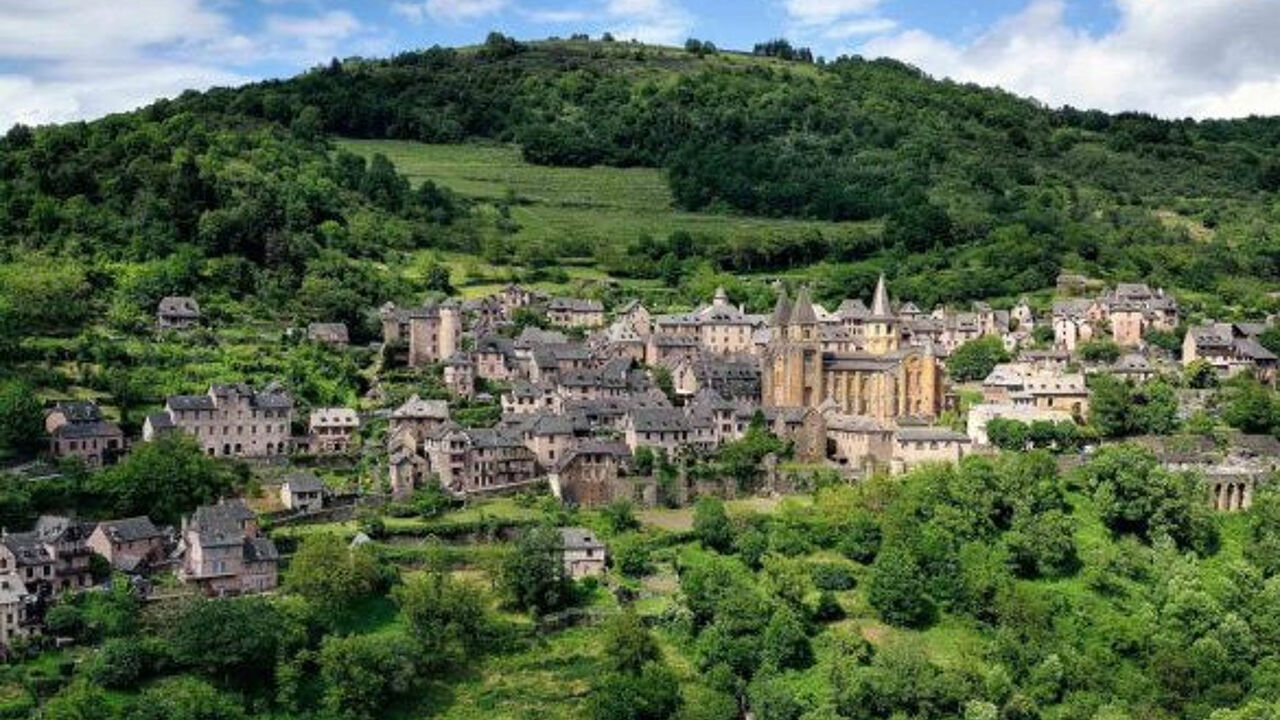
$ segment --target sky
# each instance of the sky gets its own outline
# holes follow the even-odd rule
[[[616,38],[679,45],[692,36],[724,48],[747,49],[759,41],[780,36],[830,59],[842,54],[893,57],[917,66],[935,77],[999,86],[1054,106],[1146,111],[1165,117],[1238,117],[1253,114],[1280,114],[1280,0],[0,0],[0,127],[94,118],[184,91],[291,75],[335,57],[378,57],[424,46],[476,44],[492,29],[523,39],[611,32]]]

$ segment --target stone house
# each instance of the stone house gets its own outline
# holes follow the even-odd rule
[[[186,296],[168,296],[161,299],[157,308],[157,325],[160,330],[183,330],[193,328],[200,322],[201,312],[199,304],[195,298]]]
[[[653,331],[653,316],[645,306],[637,300],[629,300],[616,311],[615,323],[620,323],[629,329],[632,333],[640,338],[648,337]]]
[[[594,440],[584,440],[571,447],[551,475],[552,486],[563,502],[571,506],[586,508],[600,507],[620,498],[631,499],[632,493],[627,476],[631,462],[631,454],[626,445],[618,442],[606,442]]]
[[[114,464],[125,451],[126,444],[123,432],[117,424],[105,421],[100,408],[93,402],[59,402],[45,417],[45,428],[50,437],[49,449],[52,456],[58,458],[78,457],[87,467],[98,468]]]
[[[746,314],[742,308],[731,304],[723,288],[718,288],[711,303],[688,313],[661,315],[653,319],[654,333],[695,339],[702,348],[709,352],[717,354],[741,354],[754,352],[753,334],[756,329],[764,326],[764,316]]]
[[[166,537],[145,515],[128,518],[99,522],[89,537],[87,543],[90,549],[110,562],[114,569],[128,573],[142,572],[152,563],[164,557]]]
[[[27,591],[25,582],[14,572],[0,573],[0,647],[8,650],[17,638],[24,637],[38,632],[37,618],[34,609],[36,598]]]
[[[177,574],[181,581],[195,585],[206,595],[211,597],[268,591],[277,587],[279,555],[273,542],[259,533],[256,515],[239,498],[197,508],[193,515],[183,523],[180,550],[183,562]]]
[[[997,365],[982,383],[983,403],[994,404],[1012,404],[1035,408],[1065,411],[1077,418],[1084,418],[1088,413],[1089,391],[1083,374],[1040,370],[1024,363],[1006,363]]]
[[[488,380],[504,382],[513,378],[517,372],[516,354],[513,342],[509,339],[497,336],[484,336],[477,340],[473,355],[476,376]]]
[[[345,453],[351,450],[355,435],[360,427],[359,417],[355,409],[342,407],[331,407],[329,408],[318,408],[312,411],[309,417],[309,438],[311,452],[318,454],[330,454]]]
[[[870,418],[831,412],[824,415],[826,430],[827,456],[841,466],[869,474],[878,467],[887,464],[893,457],[893,430]]]
[[[1198,361],[1207,362],[1221,377],[1230,377],[1246,372],[1253,374],[1262,383],[1275,384],[1279,358],[1259,343],[1257,337],[1266,326],[1258,324],[1234,323],[1207,323],[1189,329],[1184,339],[1182,351],[1182,361],[1185,366]]]
[[[349,333],[346,324],[341,322],[334,323],[311,323],[307,329],[307,337],[308,341],[339,347],[346,347],[349,343]]]
[[[0,574],[15,572],[24,582],[29,593],[42,596],[48,596],[91,587],[90,558],[93,552],[86,543],[93,527],[64,517],[47,515],[39,517],[33,530],[21,533],[5,533],[0,539]]]
[[[560,532],[562,537],[564,571],[569,577],[576,580],[585,577],[602,575],[605,571],[607,559],[607,549],[604,543],[598,539],[592,531],[582,528],[562,528]]]
[[[431,304],[418,308],[398,308],[389,302],[380,309],[379,314],[382,326],[384,343],[389,346],[407,346],[406,363],[413,367],[440,362],[454,354],[458,350],[462,329],[461,309],[454,300],[446,300],[437,304]]]
[[[558,411],[562,397],[554,386],[550,384],[537,384],[517,379],[512,385],[510,389],[502,394],[500,399],[503,415],[539,413],[554,413]]]
[[[507,430],[447,428],[423,439],[422,453],[427,461],[428,472],[437,476],[442,486],[446,491],[459,496],[505,492],[522,489],[537,482],[537,459],[520,437]]]
[[[691,425],[689,416],[680,410],[673,408],[636,408],[627,413],[622,422],[626,444],[633,454],[641,447],[665,450],[669,456],[675,455],[681,448],[695,444],[698,438]],[[711,438],[706,438],[708,445]]]
[[[143,427],[143,440],[150,441],[159,433],[175,428],[191,434],[209,456],[261,457],[280,456],[288,453],[294,402],[284,388],[272,382],[259,392],[242,383],[228,385],[212,385],[206,395],[181,395],[168,398],[163,412],[148,416]]]
[[[923,463],[934,462],[957,463],[969,452],[971,442],[968,436],[943,427],[931,426],[902,426],[897,428],[894,434],[894,455],[892,463],[895,472],[907,472]]]
[[[388,429],[388,436],[392,437],[407,429],[413,430],[420,437],[433,432],[443,427],[450,421],[449,409],[447,400],[423,399],[414,394],[391,413]]]
[[[463,353],[459,352],[452,355],[444,361],[443,374],[443,380],[445,385],[453,395],[462,398],[471,398],[475,393],[475,369],[470,357]]]
[[[285,508],[300,512],[314,512],[323,508],[325,489],[321,481],[314,473],[306,472],[297,472],[286,476],[280,488],[280,499]]]
[[[599,301],[573,298],[552,298],[547,307],[547,318],[551,323],[564,327],[574,327],[593,328],[602,326],[604,322],[604,307]]]

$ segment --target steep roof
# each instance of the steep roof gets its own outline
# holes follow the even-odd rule
[[[791,311],[791,306],[786,293],[785,286],[779,285],[776,304],[770,319],[771,323],[776,326],[785,325],[790,321]]]
[[[891,305],[886,285],[885,275],[881,273],[878,279],[876,287],[873,296],[873,300],[871,310],[871,316],[881,318],[890,317],[892,313]]]
[[[807,286],[802,286],[795,302],[791,309],[790,322],[796,324],[814,324],[818,322],[818,318],[811,300],[809,290]]]

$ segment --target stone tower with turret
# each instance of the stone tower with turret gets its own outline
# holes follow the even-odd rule
[[[790,302],[783,287],[779,286],[778,300],[770,320],[770,340],[763,354],[762,388],[764,404],[771,407],[795,406],[812,407],[820,403],[824,397],[822,365],[823,358],[818,330],[818,319],[806,288],[801,289],[794,303]]]
[[[875,355],[882,355],[898,351],[900,343],[900,328],[892,308],[887,290],[885,278],[882,273],[878,279],[869,316],[864,323],[865,351]]]

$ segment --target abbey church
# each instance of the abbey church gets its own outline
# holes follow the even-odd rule
[[[793,303],[780,288],[778,303],[769,321],[769,339],[761,355],[763,402],[766,407],[828,407],[844,415],[865,416],[888,426],[900,419],[934,420],[942,411],[944,395],[944,371],[929,342],[905,345],[903,319],[893,311],[883,277],[879,279],[869,313],[863,305],[861,313],[847,313],[845,322],[835,325],[820,319],[806,288],[802,288]]]

